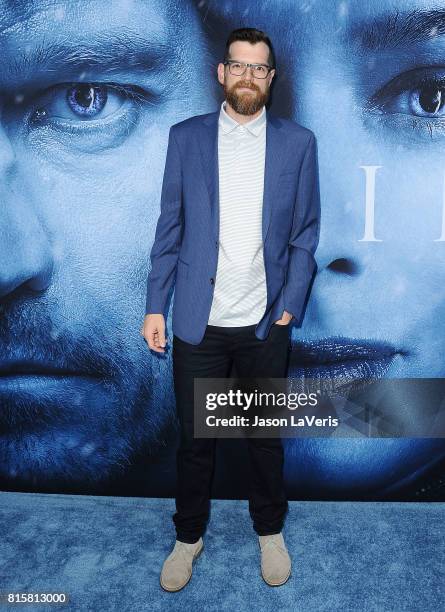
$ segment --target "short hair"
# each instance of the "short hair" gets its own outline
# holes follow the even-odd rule
[[[263,42],[269,47],[269,54],[268,63],[270,67],[275,69],[276,65],[275,55],[271,41],[267,34],[260,30],[253,28],[239,28],[231,32],[227,40],[224,55],[224,61],[229,60],[229,49],[231,44],[236,41],[246,41],[252,44]]]

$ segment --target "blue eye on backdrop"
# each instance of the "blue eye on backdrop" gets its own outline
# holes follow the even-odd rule
[[[32,122],[44,119],[59,119],[75,121],[88,121],[107,118],[121,109],[125,104],[138,98],[142,99],[141,95],[129,88],[112,84],[76,83],[58,85],[45,92],[39,102],[38,107],[31,117]]]
[[[26,110],[18,117],[25,122],[28,138],[40,140],[40,151],[43,151],[42,142],[47,143],[48,147],[54,147],[56,142],[65,147],[67,151],[76,149],[88,152],[96,152],[123,144],[130,136],[137,125],[145,110],[157,108],[160,97],[152,92],[135,85],[106,82],[66,82],[54,85],[20,102],[20,107]]]
[[[410,73],[406,75],[401,75],[387,85],[374,96],[375,103],[383,110],[387,112],[400,113],[404,113],[422,117],[439,117],[443,115],[445,98],[445,77],[435,74],[425,75],[418,77]]]
[[[410,93],[408,104],[410,109],[414,115],[431,117],[443,115],[445,98],[445,84],[440,82],[436,82],[430,80],[423,85]]]
[[[403,127],[425,129],[431,136],[435,130],[445,131],[445,75],[443,70],[431,67],[408,71],[394,78],[382,87],[374,94],[366,105],[366,110],[375,113],[381,117],[396,121],[398,126]],[[415,136],[413,131],[410,136]]]
[[[73,112],[80,117],[91,117],[100,114],[107,102],[108,95],[105,86],[85,84],[80,84],[74,86],[67,90],[66,95],[68,106]]]

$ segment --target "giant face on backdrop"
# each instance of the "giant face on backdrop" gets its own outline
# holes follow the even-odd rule
[[[277,64],[271,111],[290,117],[315,132],[318,142],[322,212],[320,244],[317,253],[318,271],[302,327],[293,329],[290,376],[351,378],[368,374],[390,378],[436,378],[445,376],[445,289],[442,281],[445,261],[445,233],[442,227],[444,170],[442,154],[445,131],[444,92],[445,84],[445,5],[423,1],[392,0],[388,2],[357,0],[346,2],[242,0],[236,2],[199,2],[204,24],[212,34],[216,54],[221,54],[224,38],[215,43],[216,24],[223,33],[235,27],[253,26],[267,31],[275,45]],[[445,445],[444,439],[311,439],[287,440],[286,475],[291,495],[309,494],[321,497],[353,495],[388,496],[402,492],[410,497],[439,496]],[[395,411],[420,418],[425,402],[417,395],[408,397],[402,393],[390,397]]]
[[[212,75],[198,68],[206,55],[195,10],[185,2],[158,0],[106,0],[0,2],[0,102],[1,217],[0,232],[0,470],[2,487],[87,487],[125,470],[135,453],[156,454],[172,413],[171,360],[151,355],[138,332],[144,311],[149,255],[158,216],[163,167],[170,125],[195,113],[208,112]]]

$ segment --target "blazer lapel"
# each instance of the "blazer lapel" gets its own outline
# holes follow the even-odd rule
[[[217,241],[219,236],[219,182],[218,159],[218,126],[219,110],[205,116],[202,126],[202,133],[198,139],[199,140],[202,165],[206,183],[209,194],[209,200],[211,208],[212,222],[212,230],[214,233],[215,241]]]
[[[285,149],[283,139],[285,135],[282,129],[282,121],[266,110],[266,145],[262,217],[262,236],[264,245],[267,237],[275,192],[278,185],[278,179],[285,154]],[[198,138],[200,147],[202,165],[209,196],[212,220],[212,228],[216,241],[219,237],[219,178],[218,155],[218,126],[219,110],[205,116],[202,125],[202,135]]]
[[[266,138],[266,145],[263,198],[262,225],[262,230],[263,244],[265,244],[267,237],[273,205],[276,200],[275,194],[278,186],[280,172],[286,153],[285,141],[284,139],[285,133],[282,127],[282,123],[278,117],[276,117],[267,110]]]

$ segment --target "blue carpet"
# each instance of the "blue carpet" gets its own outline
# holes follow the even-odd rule
[[[285,586],[270,588],[260,578],[258,541],[252,529],[246,501],[212,501],[212,515],[204,542],[204,551],[195,564],[191,582],[179,593],[165,593],[159,585],[159,570],[175,541],[171,516],[175,508],[173,499],[157,499],[0,492],[1,533],[0,592],[67,592],[71,601],[66,605],[28,605],[0,606],[6,610],[90,610],[95,612],[161,610],[201,611],[292,610],[308,612],[361,611],[437,611],[444,608],[444,550],[445,503],[351,502],[291,502],[284,533],[293,562],[292,576]]]

